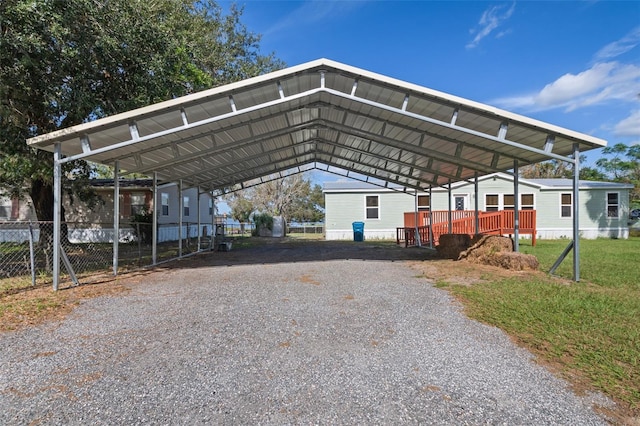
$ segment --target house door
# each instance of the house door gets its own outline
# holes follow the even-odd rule
[[[467,194],[454,194],[453,197],[453,202],[454,210],[467,210],[468,206],[469,200],[468,201],[469,195]]]

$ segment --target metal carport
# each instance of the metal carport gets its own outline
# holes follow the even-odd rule
[[[178,182],[207,191],[221,191],[234,186],[247,187],[263,182],[265,177],[284,172],[300,172],[313,169],[351,173],[421,191],[495,172],[511,172],[517,175],[518,167],[551,159],[568,162],[574,165],[573,223],[574,279],[579,280],[578,214],[578,190],[579,152],[606,146],[606,141],[482,104],[325,59],[308,63],[42,135],[26,140],[30,146],[54,152],[54,241],[60,241],[61,165],[66,162],[81,159],[114,166],[118,170],[146,174],[165,182]],[[59,278],[60,251],[57,243],[54,248],[54,289]]]

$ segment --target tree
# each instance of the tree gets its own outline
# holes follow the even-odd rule
[[[224,197],[229,204],[231,208],[242,199],[247,201],[253,208],[253,210],[273,216],[283,216],[286,221],[296,220],[301,221],[321,221],[323,217],[324,198],[320,185],[311,186],[311,181],[299,174],[269,181],[252,188],[246,189]]]
[[[609,157],[604,157],[597,160],[596,164],[609,179],[616,182],[628,183],[634,185],[634,189],[630,192],[630,200],[631,206],[637,208],[640,204],[640,145],[628,146],[622,143],[617,144],[603,148],[602,154]]]
[[[29,149],[24,142],[27,138],[55,130],[274,70],[284,65],[272,56],[259,54],[259,36],[248,31],[240,20],[242,9],[232,6],[228,15],[223,15],[221,8],[214,1],[176,0],[139,1],[133,0],[5,0],[0,3],[0,192],[13,196],[31,195],[39,220],[53,220],[53,162],[51,153]],[[83,161],[65,165],[65,190],[78,195],[77,188],[89,188],[86,182],[92,167]]]
[[[291,212],[290,220],[300,222],[320,222],[324,220],[324,196],[321,185],[315,184],[307,195],[300,198],[295,204]]]
[[[250,198],[246,198],[249,190],[235,192],[224,198],[231,209],[231,217],[239,222],[241,227],[241,234],[244,234],[245,228],[245,224],[249,222],[252,214],[255,209],[254,205]]]

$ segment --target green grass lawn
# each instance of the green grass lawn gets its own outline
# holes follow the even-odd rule
[[[468,286],[447,285],[448,289],[462,300],[470,316],[484,322],[500,327],[530,348],[545,361],[558,368],[565,374],[628,405],[631,411],[637,416],[640,410],[640,238],[634,237],[627,240],[600,239],[580,241],[581,261],[581,283],[570,282],[573,271],[571,253],[556,273],[567,280],[557,279],[539,274],[533,274]],[[543,271],[548,271],[567,244],[568,240],[541,240],[534,248],[525,239],[520,247],[522,252],[536,255]]]

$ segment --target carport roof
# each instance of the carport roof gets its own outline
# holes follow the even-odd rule
[[[130,111],[32,138],[26,142],[31,146],[51,151],[59,147],[62,162],[80,159],[111,165],[117,161],[121,170],[149,175],[156,173],[161,181],[175,181],[213,191],[232,187],[237,184],[244,187],[262,182],[265,178],[317,168],[326,171],[343,170],[409,188],[424,189],[491,173],[512,170],[516,163],[521,166],[551,159],[567,161],[574,151],[574,143],[582,151],[606,146],[606,141],[479,103],[325,59],[304,64]]]

